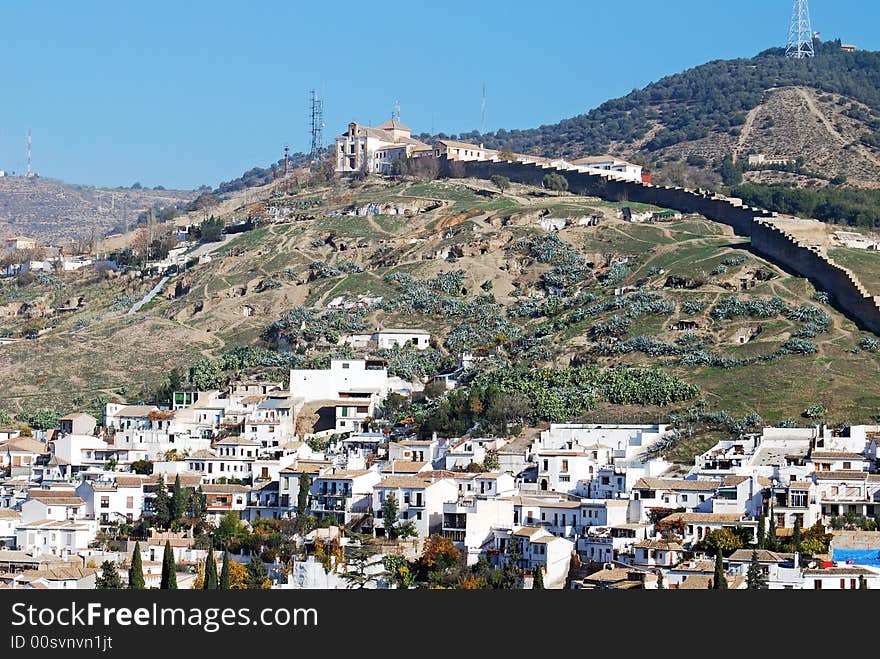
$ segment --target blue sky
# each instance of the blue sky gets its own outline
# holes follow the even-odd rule
[[[330,2],[211,0],[133,2],[34,0],[0,5],[0,169],[23,171],[27,129],[34,129],[34,168],[43,175],[81,184],[192,187],[231,179],[253,166],[280,159],[285,142],[295,151],[308,149],[308,95],[312,86],[324,91],[327,142],[353,119],[374,125],[388,119],[398,98],[403,121],[415,130],[453,133],[480,128],[481,85],[487,88],[486,130],[528,128],[576,115],[661,77],[714,59],[747,56],[786,42],[791,0],[630,0],[626,2],[486,0],[378,3],[337,0]],[[812,0],[813,27],[826,39],[841,38],[864,49],[879,50],[880,3],[863,0]]]

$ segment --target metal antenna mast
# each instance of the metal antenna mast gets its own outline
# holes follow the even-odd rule
[[[27,144],[27,169],[26,176],[31,178],[32,174],[32,169],[31,165],[32,157],[32,133],[31,129],[28,129]]]
[[[486,105],[486,86],[484,81],[482,89],[481,117],[481,126],[480,133],[482,136],[485,132]]]
[[[401,117],[400,100],[398,99],[395,104],[395,109],[392,118],[396,120],[399,124]]]
[[[323,129],[324,125],[323,114],[323,102],[314,89],[311,92],[311,144],[310,157],[313,161],[322,159],[323,153]]]
[[[808,4],[808,0],[793,0],[792,14],[786,52],[787,57],[799,59],[815,57],[814,45],[813,41],[814,35],[812,30]]]

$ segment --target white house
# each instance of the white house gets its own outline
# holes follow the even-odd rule
[[[580,526],[585,534],[589,527],[605,527],[626,524],[628,519],[629,500],[621,499],[580,499]]]
[[[320,401],[334,401],[352,394],[366,394],[376,396],[383,400],[388,394],[388,373],[384,362],[361,360],[351,360],[333,359],[329,369],[292,369],[290,373],[290,395],[305,402]]]
[[[85,518],[85,502],[71,490],[31,490],[29,499],[22,504],[21,520],[16,529],[16,547],[20,550],[33,554],[51,554],[62,557],[70,555],[86,548],[97,532],[97,522]]]
[[[85,503],[85,517],[98,520],[100,524],[107,524],[113,522],[121,522],[130,523],[141,518],[144,505],[143,479],[136,476],[124,476],[120,475],[113,481],[99,481],[85,480],[76,488],[76,493]]]
[[[443,448],[437,439],[429,440],[406,440],[389,443],[388,454],[388,460],[401,460],[424,461],[432,463],[440,459],[446,451],[444,446]]]
[[[16,529],[20,523],[21,519],[21,515],[20,511],[7,509],[0,509],[0,542],[3,548],[12,549],[16,548]]]
[[[411,522],[418,532],[418,537],[423,538],[442,531],[444,504],[455,502],[458,497],[457,487],[451,479],[430,480],[416,476],[389,476],[373,487],[373,505],[374,533],[387,535],[386,525],[389,521],[383,518],[383,506],[387,498],[393,496],[397,502],[398,514],[397,524]]]
[[[682,513],[678,512],[667,516],[661,520],[665,526],[676,529],[680,534],[684,545],[692,545],[701,541],[711,532],[725,528],[733,529],[737,527],[750,528],[754,537],[756,535],[757,521],[748,519],[745,514],[725,513],[696,513],[690,512]]]
[[[427,349],[430,345],[430,333],[419,329],[408,329],[390,328],[388,329],[378,329],[373,332],[352,334],[340,338],[339,343],[351,345],[356,348],[373,348],[384,349],[409,346],[419,350]]]
[[[542,528],[523,526],[518,528],[512,533],[512,537],[518,542],[522,556],[521,567],[530,572],[536,569],[544,569],[543,581],[546,589],[560,589],[564,587],[569,570],[574,543],[569,540],[555,536]]]
[[[493,542],[496,531],[510,531],[513,527],[513,500],[509,498],[483,499],[476,498],[444,503],[443,510],[442,534],[453,541],[464,554],[468,565],[473,565]]]
[[[631,512],[633,521],[647,522],[652,511],[673,510],[680,508],[697,512],[712,512],[712,500],[720,485],[719,481],[659,478],[641,478],[633,487]]]
[[[0,444],[0,466],[4,467],[9,470],[12,477],[20,477],[31,478],[32,469],[41,455],[47,454],[49,450],[46,444],[26,437],[19,437]]]
[[[642,182],[642,167],[638,165],[616,158],[613,156],[603,155],[601,156],[593,156],[581,158],[570,161],[570,164],[578,168],[578,170],[593,174],[604,174],[618,179]]]
[[[311,513],[320,519],[332,516],[341,524],[347,525],[372,511],[373,488],[381,479],[380,473],[375,469],[349,470],[334,469],[331,471],[317,476],[312,483],[309,509]]]
[[[537,482],[539,491],[572,493],[576,490],[579,481],[592,479],[593,475],[600,465],[598,461],[584,450],[541,450],[536,452],[536,460],[538,464]]]
[[[221,455],[211,450],[203,450],[186,457],[185,461],[187,471],[199,474],[205,483],[216,483],[219,479],[247,481],[253,477],[253,465],[256,457],[243,457],[237,454]]]
[[[580,514],[580,501],[576,499],[567,499],[560,497],[528,497],[517,496],[512,497],[514,508],[514,525],[520,525],[541,527],[558,536],[571,537],[577,533]]]
[[[155,406],[139,405],[129,405],[113,403],[106,403],[104,413],[104,425],[115,430],[146,429],[150,427],[150,414],[159,411],[159,408]]]

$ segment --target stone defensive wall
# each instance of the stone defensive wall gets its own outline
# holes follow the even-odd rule
[[[546,173],[557,173],[568,181],[569,191],[610,201],[645,203],[686,213],[700,214],[712,220],[732,227],[736,235],[750,237],[753,250],[798,275],[809,279],[833,296],[837,305],[860,326],[880,335],[880,297],[871,296],[854,273],[833,262],[821,248],[805,244],[772,223],[776,213],[744,205],[741,201],[704,190],[692,190],[680,187],[661,186],[620,179],[613,176],[588,172],[570,164],[538,158],[521,157],[517,161],[494,159],[474,161],[451,160],[445,157],[440,159],[440,175],[452,178],[462,177],[488,179],[494,175],[502,175],[515,182],[541,187]]]

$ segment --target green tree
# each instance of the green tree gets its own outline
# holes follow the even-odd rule
[[[778,541],[775,517],[773,514],[771,508],[769,524],[765,541],[765,549],[773,551],[778,550]]]
[[[394,540],[398,537],[398,523],[399,508],[396,497],[392,492],[385,499],[382,504],[382,518],[386,534],[389,539]]]
[[[309,493],[311,483],[311,479],[307,473],[301,473],[299,479],[299,487],[297,505],[297,516],[300,517],[305,515],[308,507]]]
[[[230,590],[230,565],[229,552],[224,550],[224,555],[220,577],[219,584],[219,589],[226,590]]]
[[[794,524],[791,542],[791,547],[793,552],[800,552],[801,550],[802,535],[801,528],[801,522],[800,517],[796,516],[794,522]]]
[[[759,516],[757,530],[757,549],[765,549],[766,525],[766,519],[763,511]]]
[[[144,475],[149,475],[153,473],[153,462],[146,460],[137,460],[139,461],[132,462],[130,467],[132,472],[137,474]]]
[[[725,574],[723,563],[722,553],[719,549],[716,554],[715,565],[715,569],[713,581],[713,590],[721,590],[728,589],[728,585]]]
[[[164,479],[160,474],[156,496],[154,503],[154,520],[157,526],[166,530],[170,525],[171,519],[171,503],[164,483]]]
[[[750,590],[756,590],[767,589],[768,587],[767,581],[762,568],[759,562],[757,551],[753,550],[751,558],[751,562],[747,574],[747,588]]]
[[[112,590],[124,588],[121,578],[117,570],[116,565],[113,561],[103,561],[101,568],[101,573],[96,579],[96,583],[95,588],[99,590]]]
[[[346,558],[345,571],[342,575],[342,579],[346,581],[349,589],[364,589],[368,584],[377,580],[379,574],[373,573],[370,568],[377,564],[373,559],[377,552],[370,541],[370,537],[362,534],[352,534],[358,540],[357,544],[347,546],[345,554]],[[404,576],[398,573],[398,577]]]
[[[658,570],[657,577],[657,589],[661,589],[659,590],[665,589],[665,585],[663,572],[662,570]]]
[[[131,564],[129,570],[129,577],[128,589],[145,589],[145,581],[143,573],[142,558],[139,546],[139,542],[136,542],[132,557]]]
[[[522,557],[519,540],[517,536],[511,535],[507,545],[506,551],[507,557],[501,572],[498,585],[499,589],[519,589],[521,573],[520,564]]]
[[[542,182],[544,187],[547,189],[558,193],[567,191],[569,186],[568,181],[564,176],[556,173],[548,173],[543,178]]]
[[[218,578],[213,545],[211,545],[208,551],[208,554],[206,560],[204,576],[204,584],[203,588],[209,590],[214,589],[218,589]]]
[[[532,589],[544,589],[543,574],[543,569],[541,566],[537,566],[534,571],[534,573]]]
[[[707,533],[701,544],[705,551],[713,553],[721,552],[723,554],[728,554],[743,547],[742,539],[730,529],[726,527]]]
[[[164,590],[173,589],[177,589],[176,569],[173,552],[169,541],[166,541],[163,558],[160,588]]]
[[[183,518],[186,511],[186,498],[185,493],[181,485],[179,473],[178,475],[176,475],[171,498],[171,514],[172,522],[176,522]]]
[[[492,175],[490,178],[491,183],[498,188],[499,192],[504,193],[504,191],[510,187],[510,181],[507,177],[499,175]]]
[[[488,449],[485,454],[485,458],[483,462],[483,469],[486,471],[494,471],[500,468],[499,454],[498,449]]]
[[[269,589],[271,584],[268,577],[268,573],[264,563],[260,557],[255,554],[253,554],[246,568],[247,572],[246,585],[246,589]]]

